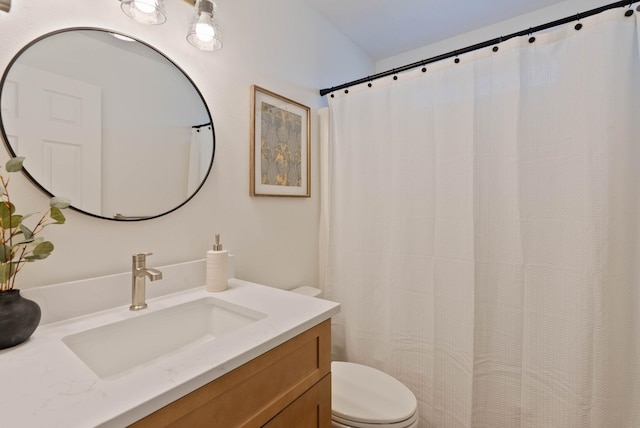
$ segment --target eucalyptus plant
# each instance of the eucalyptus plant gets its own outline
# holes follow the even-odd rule
[[[11,178],[11,174],[22,170],[24,157],[14,157],[7,162],[5,166],[6,173],[0,172],[0,292],[12,290],[14,286],[16,276],[26,264],[47,258],[54,251],[54,245],[42,237],[36,237],[46,227],[53,224],[65,224],[65,218],[61,210],[66,208],[71,204],[66,198],[54,197],[49,200],[49,208],[31,228],[23,222],[38,213],[22,215],[16,213],[16,207],[11,201],[8,188]]]

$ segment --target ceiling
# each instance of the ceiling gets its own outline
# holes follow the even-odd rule
[[[387,58],[464,33],[484,27],[524,14],[565,1],[566,0],[306,0],[361,48],[375,61]]]

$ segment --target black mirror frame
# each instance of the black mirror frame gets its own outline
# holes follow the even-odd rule
[[[201,92],[187,73],[172,60],[156,48],[151,45],[132,36],[123,34],[116,31],[95,27],[69,27],[41,35],[27,44],[16,53],[8,64],[0,80],[0,103],[1,103],[4,84],[13,65],[25,51],[40,41],[44,39],[60,33],[85,30],[96,31],[101,31],[109,33],[119,34],[130,38],[154,51],[163,57],[182,73],[191,84],[201,100],[208,116],[210,120],[212,135],[212,154],[210,163],[206,173],[197,188],[182,202],[175,207],[158,214],[146,217],[117,218],[113,217],[108,217],[85,211],[72,205],[69,207],[75,211],[96,218],[122,222],[141,221],[154,219],[176,211],[190,201],[201,189],[211,173],[215,157],[216,142],[215,129],[209,108]],[[4,145],[11,157],[17,156],[10,144],[4,126],[1,113],[0,116],[0,134],[2,137]],[[37,188],[50,197],[56,196],[44,187],[30,174],[26,168],[22,168],[22,172]]]

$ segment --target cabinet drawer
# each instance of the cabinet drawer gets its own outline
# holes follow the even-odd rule
[[[270,421],[262,428],[326,428],[331,427],[331,374],[328,374],[319,382],[297,399]]]
[[[259,427],[263,425],[327,375],[330,371],[330,346],[331,324],[329,319],[219,378],[170,404],[133,424],[132,427],[222,427],[226,428],[239,427]]]

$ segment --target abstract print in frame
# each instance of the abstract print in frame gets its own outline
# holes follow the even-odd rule
[[[275,196],[310,197],[310,109],[301,104],[254,85],[252,86],[251,109],[250,192],[251,196]]]

